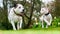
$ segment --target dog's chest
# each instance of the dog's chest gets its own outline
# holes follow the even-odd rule
[[[12,11],[8,14],[10,15],[8,17],[11,19],[9,20],[18,21],[23,17],[17,15]]]

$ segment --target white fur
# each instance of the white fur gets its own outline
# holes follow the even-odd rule
[[[14,11],[18,14],[22,12],[24,8],[23,5],[19,4],[18,3],[16,9],[15,7],[11,8],[11,9],[8,13],[8,19],[9,21],[12,25],[13,26],[13,30],[16,30],[15,23],[16,21],[17,23],[17,29],[20,30],[18,29],[22,28],[22,17],[15,14]],[[19,8],[20,7],[22,8]]]
[[[48,8],[44,7],[43,9],[42,7],[40,12],[42,15],[43,16],[39,17],[42,23],[42,28],[44,28],[44,22],[42,21],[45,21],[47,25],[46,26],[47,29],[49,25],[50,26],[52,21],[52,17],[51,14],[49,14],[46,16],[45,14],[49,12]]]
[[[52,8],[51,5],[55,0],[41,0],[42,1],[42,3],[44,3],[44,4],[42,4],[42,6],[41,7],[43,7],[43,8],[41,8],[41,11],[40,12],[42,15],[41,17],[39,17],[42,22],[42,28],[44,28],[44,24],[43,24],[44,22],[43,21],[45,21],[47,25],[46,25],[46,28],[48,28],[48,26],[50,26],[52,21],[52,15],[50,14],[46,16],[45,14],[47,14],[49,11],[48,8],[51,9]],[[49,7],[47,7],[47,4],[49,5]],[[44,6],[44,7],[43,6]]]

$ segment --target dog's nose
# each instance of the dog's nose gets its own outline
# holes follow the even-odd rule
[[[24,9],[23,10],[24,12]]]

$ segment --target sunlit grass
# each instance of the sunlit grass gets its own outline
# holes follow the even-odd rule
[[[60,34],[60,28],[51,28],[45,29],[47,28],[41,29],[42,28],[38,29],[23,29],[15,31],[13,30],[0,30],[0,34]]]

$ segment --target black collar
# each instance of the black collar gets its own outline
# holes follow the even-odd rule
[[[49,15],[49,12],[45,14],[46,16]]]

